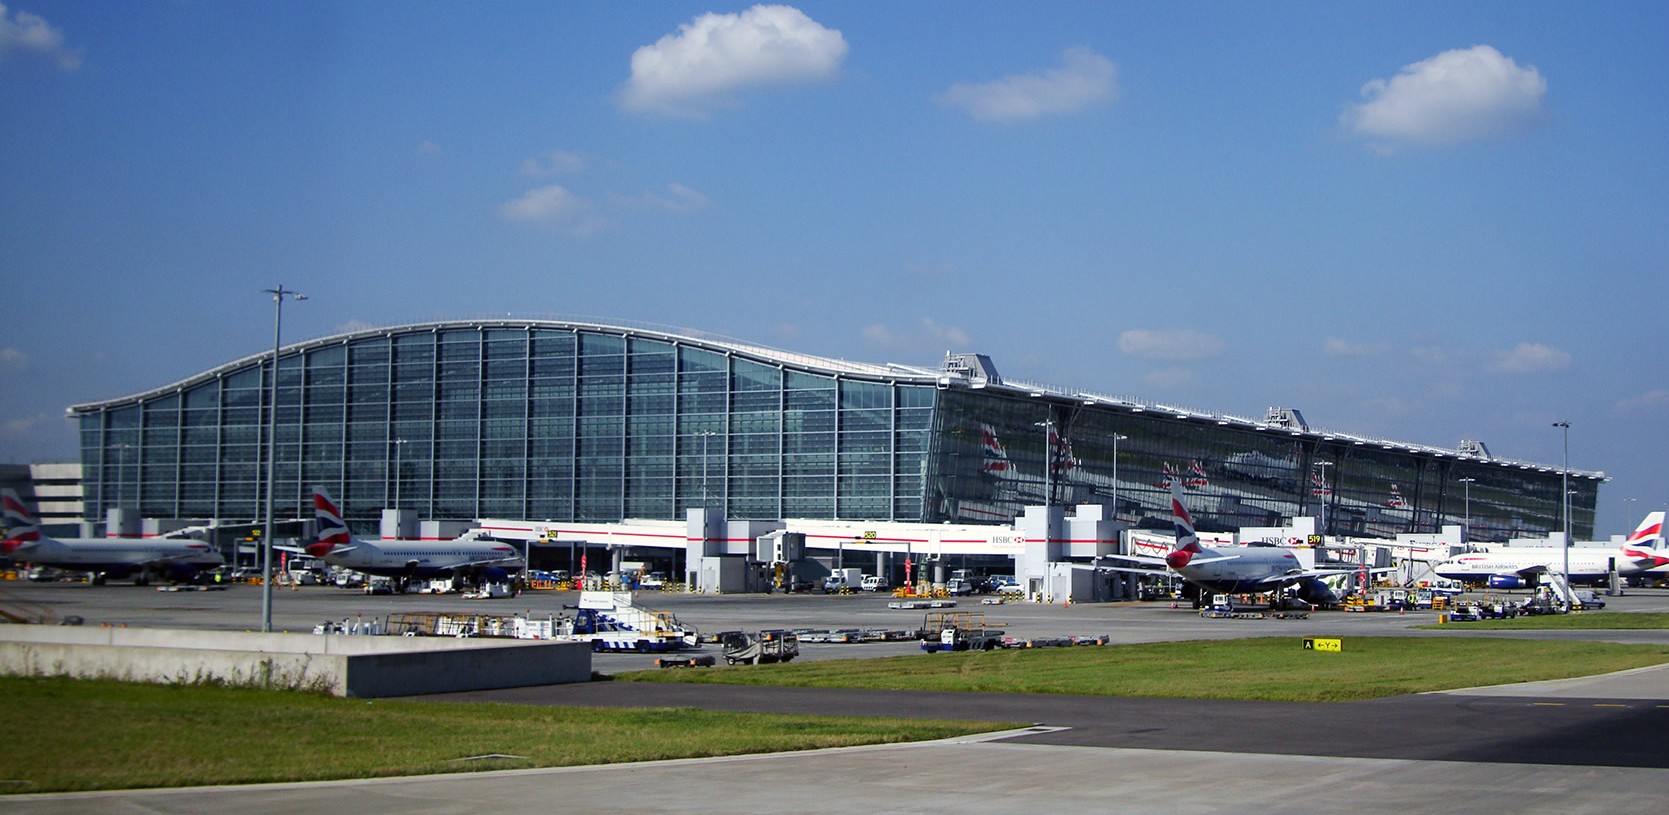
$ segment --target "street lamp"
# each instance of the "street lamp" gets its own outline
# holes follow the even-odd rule
[[[1321,514],[1321,534],[1325,537],[1329,531],[1328,525],[1327,506],[1333,491],[1327,484],[1326,468],[1335,465],[1333,461],[1317,460],[1312,463],[1313,468],[1319,468],[1321,483],[1312,489],[1312,493],[1319,492]]]
[[[703,509],[710,508],[710,495],[708,489],[708,440],[717,433],[711,430],[704,430],[697,433],[703,439],[702,452],[703,466],[702,481]]]
[[[1051,418],[1042,422],[1034,423],[1034,426],[1044,428],[1044,436],[1045,440],[1044,449],[1045,500],[1046,518],[1048,508],[1052,503],[1052,474],[1053,464],[1051,432],[1054,426]]]
[[[262,544],[262,633],[271,633],[272,577],[272,554],[276,440],[276,422],[278,363],[281,341],[282,305],[286,297],[298,300],[306,300],[306,295],[286,289],[280,284],[274,289],[265,290],[272,298],[275,305],[274,341],[269,390],[266,487],[264,520],[265,524]]]
[[[398,437],[394,442],[395,446],[394,493],[394,508],[397,510],[401,508],[402,452],[407,440]]]
[[[1470,512],[1469,508],[1470,498],[1470,485],[1476,481],[1476,478],[1467,477],[1458,479],[1464,486],[1465,495],[1462,543],[1470,543]]]
[[[1122,440],[1129,440],[1128,436],[1115,433],[1111,436],[1112,444],[1112,488],[1113,520],[1117,520],[1119,515],[1118,482],[1118,443]]]
[[[113,507],[120,510],[125,490],[125,473],[127,457],[127,452],[133,445],[124,442],[114,446],[118,452],[117,461],[118,486]],[[114,536],[120,536],[120,531]]]
[[[1562,508],[1564,532],[1563,549],[1563,578],[1565,583],[1567,596],[1566,601],[1569,610],[1569,553],[1571,532],[1569,496],[1568,436],[1570,425],[1568,421],[1560,421],[1552,424],[1552,426],[1561,428],[1563,437],[1562,490]]]

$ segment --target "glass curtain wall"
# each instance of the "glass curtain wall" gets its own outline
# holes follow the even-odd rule
[[[1389,537],[1406,532],[1436,532],[1444,524],[1460,524],[1466,512],[1462,478],[1471,477],[1472,540],[1502,540],[1517,535],[1538,536],[1563,527],[1558,504],[1560,473],[1537,469],[1491,466],[1381,445],[1331,442],[1278,429],[1260,431],[1168,414],[1158,408],[1141,411],[1055,403],[987,391],[941,390],[930,484],[930,521],[1006,521],[1033,504],[1115,503],[1117,517],[1140,528],[1170,529],[1170,484],[1179,481],[1201,531],[1280,525],[1291,516],[1316,516],[1330,534]],[[1578,536],[1591,534],[1597,485],[1588,479],[1572,479],[1572,522]],[[1113,436],[1119,436],[1115,466]],[[1045,455],[1053,461],[1045,476]]]
[[[465,324],[370,335],[281,354],[277,381],[275,511],[281,517],[304,517],[312,484],[330,489],[362,531],[371,528],[385,506],[412,510],[424,518],[461,519],[492,517],[593,521],[639,518],[678,519],[691,507],[722,507],[731,518],[832,517],[867,520],[921,520],[934,394],[933,387],[861,380],[790,368],[680,342],[595,331]],[[148,517],[258,518],[264,501],[269,357],[163,397],[82,415],[83,462],[88,463],[87,518],[101,517],[106,506],[137,506]]]

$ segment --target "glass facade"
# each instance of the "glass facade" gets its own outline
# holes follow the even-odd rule
[[[1081,404],[989,390],[940,390],[929,489],[932,520],[1006,520],[1031,505],[1095,503],[1114,506],[1118,518],[1139,527],[1171,529],[1170,484],[1179,480],[1201,531],[1228,531],[1250,526],[1280,526],[1289,517],[1315,516],[1327,534],[1388,537],[1407,532],[1436,532],[1441,526],[1468,523],[1471,540],[1501,541],[1516,536],[1540,536],[1563,528],[1560,472],[1554,468],[1493,462],[1456,453],[1438,453],[1390,443],[1332,437],[1274,427],[1232,426],[1227,421],[1173,413],[1161,408]],[[1600,477],[1575,472],[1570,482],[1573,537],[1591,536]],[[1047,454],[1054,460],[1046,475],[1043,463]]]
[[[626,328],[536,321],[524,323],[449,322],[326,338],[282,350],[274,395],[270,354],[249,358],[145,395],[71,408],[80,419],[87,519],[119,505],[153,518],[259,518],[263,510],[268,420],[275,425],[275,508],[280,517],[301,517],[311,485],[332,490],[362,529],[387,506],[435,519],[509,518],[608,522],[627,518],[681,519],[690,508],[721,507],[735,519],[814,518],[935,522],[1008,522],[1028,504],[1116,503],[1119,518],[1141,526],[1170,527],[1168,483],[1183,481],[1202,530],[1278,524],[1287,515],[1321,514],[1332,533],[1377,535],[1432,530],[1470,514],[1473,539],[1497,539],[1560,529],[1559,472],[1390,445],[1244,427],[1001,387],[970,389],[925,372],[888,370]],[[1598,477],[1572,478],[1573,527],[1579,537],[1591,531]],[[1045,448],[1054,460],[1045,476]]]

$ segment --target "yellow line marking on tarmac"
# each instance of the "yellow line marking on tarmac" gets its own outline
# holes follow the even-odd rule
[[[1628,707],[1628,705],[1619,703],[1595,703],[1595,707],[1624,708]]]

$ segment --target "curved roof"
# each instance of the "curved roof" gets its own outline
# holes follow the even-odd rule
[[[1069,388],[1012,380],[977,381],[950,369],[903,365],[866,363],[790,352],[695,330],[645,324],[631,325],[596,322],[583,319],[505,317],[433,321],[351,331],[282,347],[281,357],[369,338],[447,329],[542,329],[579,332],[584,331],[658,340],[678,346],[699,348],[808,372],[839,377],[989,389],[1039,398],[1169,416],[1180,421],[1190,421],[1405,452],[1524,469],[1557,472],[1559,467],[1490,456],[1479,449],[1457,450],[1308,427],[1299,419],[1296,425],[1276,416],[1288,411],[1274,408],[1263,420]],[[105,410],[171,395],[258,364],[270,356],[270,351],[244,357],[171,384],[127,396],[73,405],[66,410],[71,416]],[[1605,472],[1571,470],[1570,476],[1606,481]]]
[[[543,329],[563,331],[584,331],[658,340],[679,346],[700,348],[825,375],[911,381],[929,384],[935,381],[935,373],[918,367],[865,363],[790,352],[687,329],[621,325],[558,319],[485,319],[445,320],[357,330],[282,346],[279,356],[291,356],[324,347],[349,344],[357,340],[447,329]],[[71,415],[100,411],[173,394],[259,364],[271,357],[271,352],[263,352],[235,360],[179,381],[131,395],[71,405],[66,411]]]

